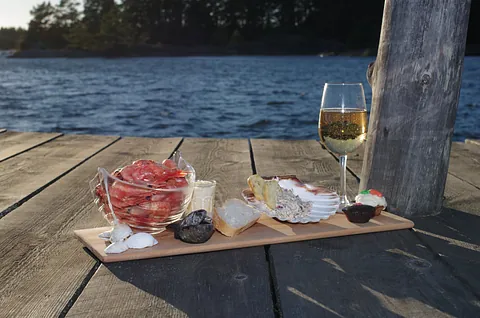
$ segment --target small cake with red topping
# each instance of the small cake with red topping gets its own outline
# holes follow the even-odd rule
[[[387,203],[385,199],[382,194],[379,191],[372,189],[368,190],[365,190],[360,192],[355,198],[355,202],[363,205],[367,205],[375,207],[375,216],[376,216],[380,215],[383,210],[387,207]]]

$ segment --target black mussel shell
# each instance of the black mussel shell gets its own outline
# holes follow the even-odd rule
[[[348,220],[353,223],[366,223],[374,216],[375,212],[375,207],[367,205],[355,204],[344,207],[342,210],[345,214]]]
[[[175,238],[187,243],[192,243],[194,244],[203,243],[209,240],[213,234],[215,230],[212,219],[207,216],[207,212],[204,210],[198,210],[190,213],[188,216],[178,223],[171,226],[174,230],[174,236]]]

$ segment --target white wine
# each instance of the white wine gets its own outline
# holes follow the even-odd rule
[[[318,130],[322,144],[332,152],[342,156],[355,150],[363,143],[366,138],[367,130],[367,113],[365,109],[343,108],[327,108],[321,110]]]

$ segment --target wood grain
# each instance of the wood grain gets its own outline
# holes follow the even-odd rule
[[[323,186],[336,191],[340,182],[340,168],[339,163],[334,160],[332,155],[327,151],[315,140],[279,140],[251,139],[257,172],[264,176],[281,175],[295,175],[304,182],[315,185]],[[356,193],[358,190],[358,184],[352,176],[348,174],[347,179],[347,190],[351,193]]]
[[[416,234],[426,246],[433,250],[437,257],[447,264],[454,275],[463,282],[465,288],[469,288],[476,293],[477,297],[480,297],[480,276],[478,272],[480,261],[478,228],[480,228],[480,189],[464,180],[469,180],[474,184],[480,177],[480,169],[476,168],[478,155],[480,148],[475,145],[454,142],[452,146],[451,158],[449,162],[449,172],[446,183],[444,197],[444,208],[441,214],[435,216],[414,218]],[[360,148],[352,157],[348,164],[350,170],[359,176],[360,175],[363,158],[363,152]]]
[[[1,134],[0,137],[0,162],[32,148],[56,138],[62,135],[58,133],[47,133],[25,132],[18,132],[8,131]]]
[[[170,257],[155,259],[108,264],[100,267],[67,316],[93,317],[115,315],[122,317],[141,316],[174,317],[186,315],[190,317],[273,317],[273,308],[269,284],[268,265],[266,261],[263,247]],[[216,203],[220,203],[228,198],[241,197],[241,191],[246,185],[246,179],[251,173],[248,140],[185,139],[180,148],[185,158],[195,167],[198,179],[217,180],[217,188]],[[107,286],[109,292],[99,293],[98,286]],[[130,284],[137,286],[134,292]]]
[[[277,303],[285,317],[300,317],[335,316],[345,317],[426,316],[439,317],[448,315],[472,315],[475,311],[475,296],[453,276],[448,267],[438,260],[414,233],[406,231],[389,232],[275,245],[270,246],[270,262],[275,272]],[[288,142],[251,140],[257,172],[263,175],[294,173],[321,184],[338,186],[338,179],[331,176],[339,174],[336,160],[314,141],[294,141]],[[356,179],[351,176],[347,178],[350,197],[357,193]]]
[[[478,146],[480,146],[480,140],[470,139],[466,139],[465,142],[467,144],[472,144]]]
[[[451,157],[449,163],[449,173],[447,177],[444,194],[444,199],[443,203],[445,207],[479,215],[480,215],[480,206],[478,203],[480,200],[480,190],[478,187],[480,176],[480,167],[479,163],[480,157],[480,149],[474,145],[455,142],[452,145]],[[364,147],[362,146],[353,153],[348,155],[347,165],[349,170],[358,178],[360,178],[363,163]],[[391,200],[387,197],[388,202]]]
[[[438,259],[447,264],[454,275],[462,281],[466,288],[469,288],[480,299],[480,275],[478,269],[480,266],[480,237],[477,232],[480,227],[480,218],[479,214],[468,213],[452,209],[444,208],[441,214],[433,217],[415,218],[415,233],[426,245],[434,251]]]
[[[82,250],[82,245],[73,236],[73,229],[85,228],[106,225],[101,215],[94,207],[88,184],[99,166],[112,170],[140,158],[161,160],[169,155],[179,142],[179,138],[168,139],[124,138],[91,158],[9,214],[0,220],[0,275],[0,302],[1,312],[8,317],[51,317],[60,315],[67,304],[75,294],[90,271],[94,268],[96,261]]]
[[[93,155],[119,138],[117,137],[98,136],[88,135],[69,135],[67,136],[62,136],[28,151],[20,154],[6,161],[0,163],[0,184],[2,188],[0,195],[0,218],[11,211],[63,175],[80,164],[87,158]]]
[[[323,238],[343,236],[413,228],[414,223],[410,221],[389,213],[385,212],[366,224],[354,224],[349,222],[343,214],[337,214],[319,223],[301,224],[291,224],[277,221],[269,217],[265,216],[260,220],[243,235],[227,237],[216,231],[208,242],[196,245],[184,243],[175,239],[172,232],[168,231],[155,235],[159,243],[153,247],[140,250],[131,250],[118,254],[106,254],[104,250],[107,244],[97,236],[110,228],[98,228],[74,231],[77,237],[87,247],[103,262],[113,262],[179,255],[208,252],[274,244]]]
[[[452,150],[450,156],[449,173],[458,178],[480,189],[480,148],[476,145],[472,144],[460,143],[452,143]]]
[[[402,1],[386,0],[378,53],[372,74],[372,103],[366,148],[360,189],[376,188],[390,198],[389,205],[390,211],[406,216],[420,216],[440,213],[442,206],[442,195],[446,182],[451,142],[460,90],[470,5],[469,0],[451,1],[428,1],[408,0]]]
[[[440,261],[409,231],[394,231],[381,233],[316,240],[303,243],[291,243],[271,246],[272,259],[274,263],[283,317],[466,317],[478,315],[477,298],[453,276],[446,266]]]

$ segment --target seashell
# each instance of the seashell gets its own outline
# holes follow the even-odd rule
[[[133,232],[131,228],[126,224],[116,224],[111,232],[110,239],[111,243],[119,242],[124,240],[128,237],[133,234]]]
[[[255,197],[255,193],[250,189],[243,190],[242,195],[248,204],[273,218],[276,218],[281,221],[286,221],[292,223],[302,223],[317,222],[326,219],[335,214],[339,207],[340,203],[339,196],[334,192],[326,188],[307,184],[304,183],[294,176],[279,176],[275,177],[267,177],[264,181],[273,180],[277,180],[279,185],[283,192],[287,191],[300,199],[300,201],[306,203],[311,206],[307,215],[300,213],[295,213],[296,209],[284,208],[281,214],[278,208],[270,209],[264,200],[260,200]],[[298,206],[298,200],[291,198],[291,195],[284,195],[284,201],[291,202],[291,206]]]
[[[178,224],[172,225],[174,228],[175,238],[187,243],[203,243],[209,240],[213,234],[215,230],[213,223],[211,218],[207,216],[207,212],[204,210],[198,210],[192,212],[184,219]]]
[[[108,241],[110,240],[111,234],[111,230],[107,231],[106,231],[99,234],[98,237],[103,240]]]
[[[145,233],[138,233],[129,237],[125,242],[128,247],[128,248],[139,249],[152,246],[157,244],[158,242],[151,234]]]
[[[129,249],[126,243],[122,241],[121,241],[110,244],[110,245],[104,249],[105,253],[110,254],[116,254],[121,253]]]

